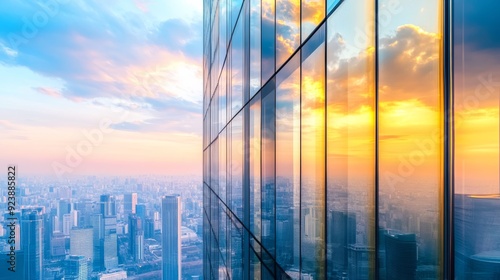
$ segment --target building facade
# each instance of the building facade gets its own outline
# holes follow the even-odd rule
[[[21,222],[21,249],[24,254],[23,263],[24,261],[24,271],[23,275],[25,279],[41,280],[43,277],[42,263],[43,259],[43,213],[37,209],[26,208],[28,209],[22,209]]]
[[[498,262],[500,241],[494,232],[500,232],[497,222],[486,209],[497,209],[500,190],[500,116],[500,44],[494,26],[500,26],[500,20],[492,10],[500,7],[497,1],[371,0],[204,0],[204,30],[203,85],[204,279],[396,279],[403,276],[418,279],[477,279],[481,277],[500,277],[492,262]],[[482,229],[474,232],[471,227]]]
[[[161,211],[162,219],[162,280],[181,280],[181,202],[181,197],[178,195],[173,195],[171,196],[164,196],[162,199],[162,213]]]

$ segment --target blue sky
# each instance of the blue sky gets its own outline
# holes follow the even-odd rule
[[[83,132],[99,128],[101,119],[111,119],[111,132],[105,134],[102,143],[92,146],[92,152],[82,157],[81,163],[64,174],[125,173],[199,174],[201,170],[201,123],[202,91],[202,1],[151,1],[147,0],[81,1],[58,0],[22,1],[7,0],[0,4],[0,111],[0,153],[4,164],[17,164],[28,173],[54,175],[53,163],[65,164],[68,148],[75,150],[80,142],[86,140]]]

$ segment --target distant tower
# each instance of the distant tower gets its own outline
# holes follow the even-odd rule
[[[126,193],[128,194],[124,194],[124,213],[125,217],[126,217],[131,214],[135,214],[136,212],[137,198],[138,200],[137,193]]]
[[[59,219],[59,221],[55,230],[59,230],[59,231],[63,232],[63,218],[65,214],[69,214],[71,211],[71,204],[69,199],[61,199],[59,202],[57,212],[57,216]]]
[[[404,233],[396,231],[389,231],[385,236],[386,260],[386,272],[388,280],[411,279],[415,279],[417,264],[417,253],[416,234]]]
[[[104,229],[103,214],[93,214],[90,219],[93,230],[93,271],[104,271]]]
[[[139,217],[140,217],[143,222],[145,221],[147,217],[146,212],[146,205],[144,204],[137,204],[136,206],[136,210],[135,214]]]
[[[129,215],[129,252],[133,257],[134,261],[140,261],[143,259],[144,251],[144,228],[142,219],[136,215]]]
[[[88,227],[86,228],[72,228],[70,232],[70,254],[73,255],[84,256],[86,260],[93,260],[93,227]]]
[[[63,279],[74,280],[87,280],[88,278],[88,265],[87,260],[85,256],[75,255],[71,255],[66,258],[65,263],[65,278]]]
[[[64,214],[63,216],[62,231],[64,235],[68,236],[70,235],[70,231],[73,226],[73,224],[71,214]]]
[[[104,236],[103,249],[104,269],[110,269],[118,267],[117,246],[117,237],[116,228],[117,224],[116,213],[116,205],[115,198],[107,194],[100,196],[100,206],[103,223]]]
[[[25,279],[36,280],[43,279],[42,276],[43,271],[42,268],[43,252],[42,248],[43,230],[43,220],[41,212],[33,209],[22,209],[21,226],[21,248],[24,253],[24,275]]]
[[[173,196],[164,196],[162,199],[162,252],[163,250],[162,259],[162,280],[181,280],[181,198],[177,195]]]

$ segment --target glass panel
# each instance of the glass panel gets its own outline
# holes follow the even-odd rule
[[[276,218],[276,259],[279,265],[286,270],[293,270],[298,271],[300,266],[299,259],[300,247],[300,224],[299,220],[300,216],[300,52],[293,57],[277,75],[276,106]]]
[[[231,227],[231,245],[232,249],[231,270],[231,279],[243,279],[243,269],[242,262],[243,264],[242,245],[242,227],[240,223],[236,220],[232,220]]]
[[[500,193],[499,130],[500,126],[499,109],[500,75],[500,44],[498,40],[498,28],[500,21],[498,14],[500,2],[491,0],[478,1],[458,0],[454,2],[454,48],[455,52],[454,65],[455,155],[455,265],[456,279],[500,279],[500,214]]]
[[[327,15],[330,12],[337,6],[342,2],[344,1],[342,0],[327,0]],[[360,6],[361,8],[361,5]]]
[[[241,108],[243,104],[243,51],[243,24],[241,20],[239,20],[233,35],[231,46],[231,79],[230,83],[231,87],[231,116],[234,116]]]
[[[262,217],[261,232],[262,244],[274,258],[275,254],[275,132],[275,87],[274,80],[272,80],[262,89],[262,133],[261,137],[262,145],[262,172],[261,176],[262,184],[262,192],[261,196],[262,202]],[[273,261],[269,259],[263,259],[268,265]]]
[[[221,129],[225,127],[227,121],[226,118],[227,99],[226,74],[226,68],[224,64],[219,82],[219,129]]]
[[[249,167],[250,207],[250,230],[258,240],[261,240],[260,234],[261,232],[261,189],[260,185],[261,181],[260,175],[261,163],[261,109],[260,93],[251,101],[250,106],[249,145],[249,157],[250,163]]]
[[[229,0],[229,4],[231,5],[231,30],[234,28],[236,21],[240,12],[243,1],[244,0]]]
[[[223,203],[219,201],[219,226],[220,226],[218,239],[219,243],[219,249],[221,254],[220,263],[226,265],[226,254],[227,232],[226,209]]]
[[[218,193],[219,189],[218,184],[219,179],[218,162],[218,158],[219,152],[218,147],[219,149],[218,142],[218,138],[217,138],[210,147],[211,155],[210,171],[211,177],[211,182],[210,186],[212,190],[216,193]]]
[[[220,67],[222,67],[226,57],[227,45],[227,4],[226,0],[219,0],[219,54],[219,63]]]
[[[231,211],[235,214],[241,219],[243,219],[242,206],[242,198],[243,162],[243,153],[242,114],[240,113],[232,120],[231,125],[231,205]]]
[[[301,88],[302,92],[301,101],[301,171],[302,175],[301,182],[301,258],[303,274],[310,274],[313,279],[325,279],[325,273],[325,29],[323,25],[302,49],[302,79]]]
[[[276,68],[278,69],[292,54],[300,44],[300,0],[276,0]]]
[[[374,6],[372,0],[362,0],[358,1],[348,1],[340,6],[328,20],[327,51],[327,259],[327,271],[329,280],[348,276],[351,279],[374,279],[375,235],[374,213],[375,167],[375,129],[374,44],[374,29],[368,32],[363,40],[356,40],[356,30],[363,30],[367,26],[373,26],[374,18]]]
[[[226,133],[226,129],[225,129],[220,133],[219,138],[219,193],[218,193],[221,200],[225,203],[226,201],[226,192],[227,192],[226,188],[227,172],[226,162],[227,156],[227,152],[226,154],[227,148],[226,144],[227,142]]]
[[[302,13],[301,39],[303,43],[309,36],[313,31],[325,17],[325,0],[302,0],[302,7],[301,5]]]
[[[261,85],[261,0],[250,0],[250,98],[260,89]]]
[[[248,279],[260,279],[261,273],[261,263],[254,250],[250,250],[250,255],[251,253],[250,260],[250,278]]]
[[[261,25],[262,31],[262,64],[262,83],[266,83],[271,76],[275,73],[275,0],[262,0],[262,20]]]
[[[379,241],[380,277],[388,279],[438,279],[442,277],[441,269],[442,235],[442,210],[443,140],[440,132],[443,131],[442,95],[442,16],[441,1],[428,0],[416,1],[400,1],[399,9],[394,9],[394,0],[380,0],[379,5],[379,101],[378,105],[379,111]]]

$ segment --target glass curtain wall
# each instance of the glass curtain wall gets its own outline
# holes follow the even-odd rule
[[[498,1],[436,0],[204,0],[203,105],[204,277],[223,279],[409,279],[496,279],[500,277],[500,153],[500,75],[498,71],[500,63]]]

